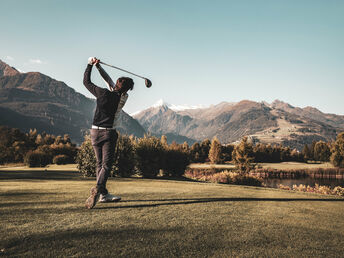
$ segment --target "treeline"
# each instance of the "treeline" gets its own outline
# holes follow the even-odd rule
[[[264,144],[260,143],[253,145],[245,136],[239,144],[222,145],[215,136],[212,141],[208,139],[194,143],[191,147],[185,142],[181,144],[173,143],[168,145],[166,136],[162,136],[161,139],[151,136],[146,136],[142,138],[137,138],[120,135],[116,148],[116,152],[113,173],[122,176],[129,176],[134,173],[138,173],[146,177],[154,177],[162,172],[165,176],[177,176],[183,174],[186,166],[191,163],[203,163],[207,162],[218,164],[231,162],[237,165],[241,171],[249,170],[253,163],[297,161],[299,162],[318,161],[324,162],[329,161],[336,167],[344,167],[344,132],[337,135],[336,141],[326,143],[322,141],[314,142],[310,145],[306,145],[302,151],[279,145]],[[77,162],[81,172],[85,175],[91,175],[95,170],[95,161],[94,152],[89,137],[86,137],[84,142],[79,149],[71,141],[69,135],[57,136],[45,133],[38,133],[35,129],[25,134],[18,129],[0,126],[0,164],[19,162],[23,162],[30,166],[44,166],[51,163],[62,164]]]
[[[72,143],[70,137],[66,134],[63,136],[57,136],[45,133],[38,133],[36,129],[32,129],[27,133],[22,133],[19,129],[6,127],[7,126],[0,126],[0,164],[9,163],[24,163],[31,167],[43,167],[51,163],[62,164],[74,163],[77,150],[76,145]]]
[[[301,152],[296,149],[292,149],[281,145],[275,145],[259,143],[255,145],[252,144],[247,137],[244,137],[238,145],[222,145],[216,137],[210,142],[208,139],[203,141],[201,144],[197,143],[191,146],[190,155],[193,162],[202,162],[221,163],[230,162],[239,163],[245,159],[251,162],[260,163],[264,162],[271,163],[275,163],[292,161],[301,162],[315,161],[326,162],[330,161],[335,167],[344,167],[344,131],[337,136],[336,141],[330,142],[318,141],[309,145],[305,144],[304,148]]]
[[[166,136],[164,136],[160,139],[156,137],[146,135],[142,138],[136,138],[132,136],[122,135],[120,134],[115,148],[114,163],[110,173],[111,176],[129,177],[135,174],[137,174],[147,178],[156,178],[159,174],[166,177],[174,177],[183,175],[186,168],[190,161],[189,158],[189,150],[187,144],[178,144],[174,142],[168,146]],[[80,148],[76,159],[79,171],[85,176],[95,176],[96,166],[96,158],[92,146],[90,137],[86,135],[85,139]]]

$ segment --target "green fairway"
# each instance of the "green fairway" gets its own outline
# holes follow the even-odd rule
[[[293,257],[308,256],[340,257],[344,252],[344,198],[314,194],[252,187],[203,183],[186,181],[135,179],[109,179],[108,184],[109,191],[123,197],[120,203],[104,204],[97,204],[93,210],[84,209],[84,202],[95,179],[82,179],[73,171],[1,171],[0,172],[0,218],[1,222],[0,235],[0,256],[74,256],[85,257],[106,256],[119,257],[219,257],[238,256],[249,257],[266,256]]]

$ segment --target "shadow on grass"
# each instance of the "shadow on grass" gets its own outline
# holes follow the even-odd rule
[[[0,171],[0,180],[5,180],[26,179],[35,179],[56,180],[62,180],[79,179],[84,179],[79,172],[71,171],[60,171],[56,170],[42,171],[26,170],[28,171]],[[93,180],[95,179],[93,178],[89,178]]]
[[[110,228],[86,229],[87,228],[61,231],[36,233],[25,236],[5,239],[0,244],[0,249],[4,249],[4,255],[44,256],[43,254],[50,256],[59,256],[72,255],[78,253],[77,257],[81,255],[103,256],[106,255],[109,257],[115,254],[120,255],[126,254],[139,255],[143,251],[147,253],[158,255],[159,249],[152,251],[147,247],[145,251],[141,248],[135,248],[128,243],[131,243],[140,247],[149,246],[153,243],[159,242],[162,235],[175,235],[182,230],[177,227],[172,228],[150,229],[144,229],[136,227],[127,227],[119,229],[114,227]]]
[[[147,200],[124,200],[120,203],[141,202],[158,202],[160,203],[143,204],[120,206],[96,206],[95,209],[112,209],[135,208],[153,207],[162,206],[176,205],[197,204],[202,203],[225,202],[344,202],[344,198],[340,199],[336,199],[324,198],[320,199],[306,198],[235,198],[202,198],[180,199],[169,199]]]

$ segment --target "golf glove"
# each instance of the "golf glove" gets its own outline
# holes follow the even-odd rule
[[[95,57],[89,57],[88,60],[88,64],[93,65],[96,59]]]

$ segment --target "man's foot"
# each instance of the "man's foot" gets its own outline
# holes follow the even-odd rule
[[[101,203],[112,202],[119,202],[121,199],[121,197],[113,195],[108,193],[109,194],[102,195],[104,194],[100,194],[99,202]]]
[[[99,198],[100,194],[97,188],[98,187],[92,187],[91,189],[91,193],[90,197],[86,200],[85,204],[86,208],[91,209],[95,206]]]

